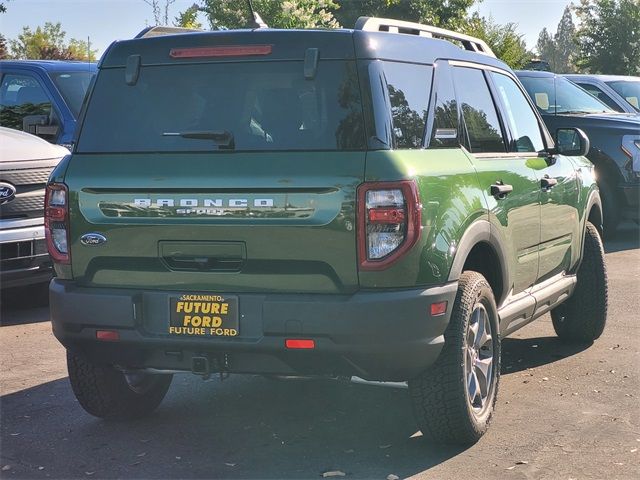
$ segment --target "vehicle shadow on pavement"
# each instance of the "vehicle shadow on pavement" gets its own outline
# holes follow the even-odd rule
[[[20,324],[35,323],[49,320],[48,295],[48,284],[38,284],[36,285],[0,290],[0,326]]]
[[[621,225],[615,234],[615,237],[611,239],[605,240],[604,245],[605,253],[610,253],[627,250],[638,249],[640,248],[640,225],[631,222]]]
[[[12,478],[36,478],[48,476],[56,478],[175,478],[321,478],[325,471],[342,471],[350,478],[384,478],[390,474],[405,477],[424,471],[464,451],[459,447],[429,445],[417,435],[406,390],[339,383],[334,381],[296,381],[278,382],[255,376],[234,376],[223,382],[216,378],[206,382],[190,374],[176,376],[166,399],[156,412],[148,418],[128,423],[114,423],[95,419],[84,412],[74,399],[67,378],[1,397],[2,466],[11,465],[6,475]]]
[[[525,338],[514,338],[508,337],[502,340],[502,366],[501,371],[502,375],[519,372],[531,368],[556,362],[572,356],[589,348],[592,345],[588,343],[576,344],[566,344],[560,341],[558,337],[553,336],[551,337]]]

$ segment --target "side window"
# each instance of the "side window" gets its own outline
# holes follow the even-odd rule
[[[0,87],[0,126],[36,133],[46,138],[54,136],[48,130],[38,128],[38,133],[35,126],[48,126],[53,120],[54,115],[51,102],[45,91],[34,77],[29,75],[5,74]]]
[[[504,106],[506,119],[509,125],[513,138],[514,144],[510,150],[518,152],[536,152],[544,150],[544,144],[538,119],[523,93],[515,82],[507,76],[499,73],[491,72],[491,76]]]
[[[595,85],[582,83],[576,83],[581,87],[589,93],[603,102],[608,106],[616,111],[622,112],[623,110],[618,106],[616,102],[612,99],[604,92]]]
[[[487,84],[482,71],[477,69],[464,67],[454,67],[454,79],[456,90],[468,136],[469,148],[472,153],[495,152],[506,152],[505,145],[497,113]]]
[[[395,147],[414,149],[422,147],[427,114],[431,80],[433,68],[431,66],[384,61],[384,68],[391,108],[395,141]]]
[[[459,147],[458,134],[458,117],[457,104],[449,67],[446,64],[436,69],[433,99],[434,104],[433,125],[429,148],[436,148]]]

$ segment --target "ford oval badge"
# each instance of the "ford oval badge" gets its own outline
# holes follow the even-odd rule
[[[81,236],[80,240],[83,245],[88,246],[98,246],[104,244],[107,240],[105,236],[101,234],[97,233],[88,233]]]
[[[16,188],[11,184],[3,182],[0,182],[0,206],[11,201],[15,198]]]

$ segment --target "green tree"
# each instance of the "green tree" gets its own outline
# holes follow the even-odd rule
[[[10,40],[10,57],[18,59],[38,59],[95,61],[97,50],[89,50],[87,42],[75,39],[71,39],[68,43],[65,41],[66,33],[59,22],[55,24],[47,21],[43,27],[38,26],[34,32],[28,27],[23,27],[22,33],[14,40]]]
[[[199,11],[198,4],[194,3],[194,4],[181,13],[176,17],[174,21],[174,25],[180,27],[194,29],[202,29],[202,24],[198,20],[198,13]]]
[[[481,17],[478,13],[474,13],[462,29],[467,34],[484,40],[490,47],[498,58],[508,64],[511,68],[518,69],[522,68],[531,60],[532,56],[528,51],[522,35],[517,32],[517,24],[513,23],[508,23],[504,25],[498,24],[490,17]]]
[[[254,0],[252,4],[254,9],[271,28],[312,28],[316,27],[335,28],[340,26],[334,17],[332,10],[339,8],[338,4],[332,0]],[[230,0],[198,0],[197,8],[206,15],[212,29],[230,28],[243,28],[247,26],[251,18],[246,1]]]
[[[576,28],[572,16],[570,7],[566,6],[554,36],[554,43],[556,55],[554,71],[558,73],[573,73],[575,70],[574,65],[575,57],[577,53],[577,49],[575,41],[576,33]]]
[[[372,16],[424,23],[444,28],[457,29],[463,26],[466,20],[468,10],[477,0],[441,0],[437,1],[431,0],[341,0],[337,2],[340,9],[334,10],[334,14],[339,23],[346,28],[352,28],[359,16]]]
[[[582,0],[575,9],[580,21],[580,27],[577,32],[578,55],[576,62],[579,68],[592,73],[600,73],[630,75],[640,75],[640,0]]]
[[[548,31],[545,26],[542,30],[539,35],[536,46],[537,53],[541,60],[548,62],[551,69],[553,70],[556,63],[556,49],[555,42],[552,35]]]
[[[8,52],[7,43],[5,38],[1,33],[0,35],[0,59],[4,59],[8,58]]]
[[[539,35],[536,47],[537,52],[541,59],[548,62],[551,70],[558,73],[571,73],[575,72],[575,65],[574,65],[577,49],[575,41],[576,37],[576,29],[573,20],[570,7],[566,7],[562,17],[553,36],[544,27]]]

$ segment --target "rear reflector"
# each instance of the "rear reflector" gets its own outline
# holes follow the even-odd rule
[[[447,306],[448,302],[446,301],[442,301],[444,302],[440,302],[431,304],[430,309],[431,316],[438,316],[443,315],[445,314],[447,310]]]
[[[272,45],[232,45],[228,46],[204,47],[173,49],[169,50],[171,58],[186,58],[209,57],[253,56],[258,55],[269,55],[272,51]]]
[[[118,341],[119,339],[119,334],[117,331],[103,330],[97,330],[96,333],[96,337],[98,340],[107,341]]]
[[[315,341],[311,339],[286,339],[285,344],[286,348],[291,349],[315,349]]]

